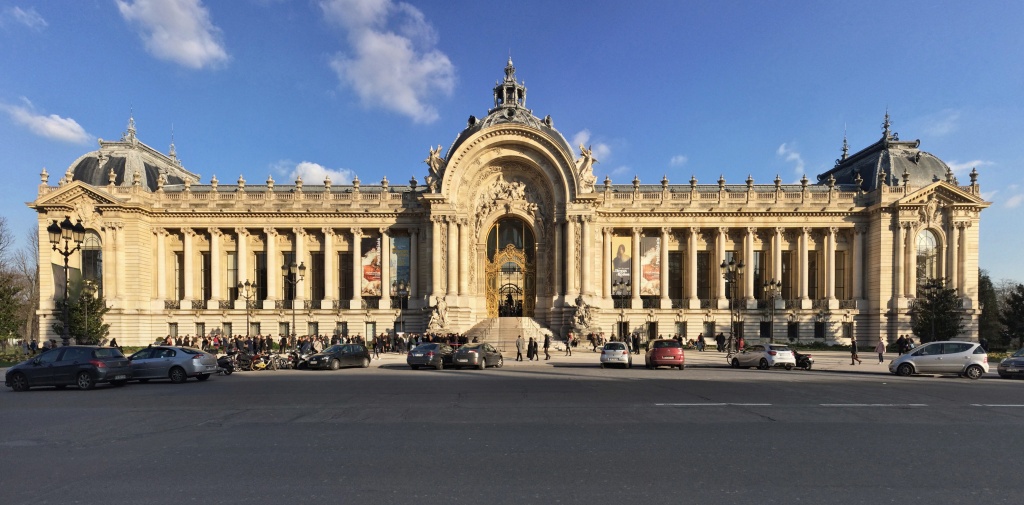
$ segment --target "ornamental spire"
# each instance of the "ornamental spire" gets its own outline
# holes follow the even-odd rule
[[[890,128],[891,124],[890,117],[887,107],[886,110],[883,125],[882,124],[883,130],[883,138],[889,138],[890,134]]]
[[[844,124],[844,132],[842,150],[842,155],[841,160],[845,160],[848,158],[849,144],[848,146],[846,126]]]
[[[133,112],[133,106],[130,109],[130,115],[126,131],[122,134],[121,141],[134,142],[136,139],[136,129]]]
[[[492,111],[504,108],[525,108],[525,100],[526,90],[525,83],[518,82],[515,75],[515,68],[510,54],[504,72],[504,79],[496,83],[494,90],[494,107]]]

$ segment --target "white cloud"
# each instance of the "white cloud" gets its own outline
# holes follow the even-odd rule
[[[23,98],[24,105],[10,105],[0,103],[0,109],[8,113],[14,122],[27,127],[31,131],[39,136],[65,142],[77,144],[88,144],[93,138],[76,121],[70,118],[63,118],[55,114],[47,115],[37,113],[29,100]]]
[[[610,175],[617,176],[624,175],[629,173],[633,170],[628,166],[623,165],[616,168],[611,171]]]
[[[961,163],[955,160],[947,162],[947,164],[957,177],[958,176],[969,173],[972,169],[993,164],[993,162],[981,160],[973,160]]]
[[[688,157],[684,155],[676,155],[672,156],[668,164],[673,167],[678,167],[683,165],[688,162]]]
[[[993,190],[988,192],[982,191],[980,195],[982,199],[986,201],[991,202],[999,192],[998,190]]]
[[[922,125],[924,133],[931,136],[944,136],[956,131],[958,127],[958,122],[961,114],[958,110],[952,109],[945,109],[934,114],[922,118],[918,120]]]
[[[805,163],[800,153],[783,143],[777,148],[776,155],[785,161],[794,163],[794,173],[801,175],[805,174]]]
[[[436,48],[437,35],[420,10],[406,3],[389,0],[321,0],[320,5],[326,19],[346,29],[350,53],[336,55],[329,64],[342,83],[353,89],[365,106],[384,108],[407,116],[419,123],[434,122],[438,117],[437,108],[429,103],[436,93],[449,97],[455,88],[455,69],[448,56]]]
[[[1004,207],[1009,208],[1017,208],[1022,203],[1024,203],[1024,194],[1019,193],[1007,199],[1004,204]]]
[[[157,58],[173,62],[186,67],[196,69],[225,63],[228,59],[228,55],[220,40],[221,30],[211,22],[209,12],[200,0],[135,0],[131,3],[125,0],[117,0],[118,9],[125,20],[137,27],[148,51]]]
[[[592,149],[594,158],[598,161],[607,160],[611,154],[611,147],[604,143],[598,143],[590,145],[591,133],[587,128],[573,135],[571,142],[571,146],[576,149],[581,145],[588,146],[588,149]]]
[[[325,177],[329,176],[333,185],[343,185],[351,183],[356,173],[348,169],[331,169],[317,163],[307,161],[303,161],[297,164],[289,160],[281,160],[271,165],[271,170],[287,179],[278,181],[282,184],[292,184],[299,175],[305,184],[322,185]]]
[[[4,25],[8,19],[12,20],[34,30],[40,31],[49,25],[45,20],[35,9],[31,7],[26,10],[16,6],[5,9],[0,17],[0,25]]]

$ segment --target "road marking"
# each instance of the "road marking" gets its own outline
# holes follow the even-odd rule
[[[682,407],[703,406],[770,406],[773,404],[765,403],[657,403],[656,406]]]
[[[1024,404],[971,404],[972,406],[979,407],[1024,407]]]
[[[827,407],[927,407],[927,404],[820,404],[820,406]]]

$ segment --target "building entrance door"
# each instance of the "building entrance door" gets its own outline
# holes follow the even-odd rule
[[[512,217],[499,219],[492,227],[487,237],[486,279],[486,293],[488,317],[533,317],[536,298],[536,263],[534,234],[525,221]]]

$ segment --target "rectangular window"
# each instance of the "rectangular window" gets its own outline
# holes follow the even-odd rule
[[[846,339],[852,338],[853,334],[853,322],[843,322],[842,325],[842,337]]]
[[[826,339],[826,322],[815,322],[814,329],[814,339]]]
[[[808,297],[813,300],[816,300],[820,298],[820,294],[818,290],[818,256],[815,250],[808,253],[808,267],[807,271],[808,275]]]
[[[294,262],[296,266],[295,274],[290,272],[292,271],[282,269],[283,274],[282,291],[282,300],[296,300],[296,282],[298,278],[298,264],[295,260],[295,256],[294,252],[284,252],[282,255],[282,265],[285,267],[290,267]]]
[[[168,332],[167,330],[168,335],[172,336],[173,337],[177,337],[178,333],[178,324],[176,323],[168,323]]]
[[[102,297],[103,293],[102,272],[102,251],[98,246],[87,248],[83,246],[81,253],[82,257],[82,279],[93,282],[97,290],[97,296]]]
[[[725,289],[725,298],[732,299],[734,295],[741,297],[739,289],[739,285],[741,274],[739,275],[731,276],[726,276]],[[725,251],[725,255],[724,260],[727,265],[734,262],[738,264],[740,259],[736,251]]]
[[[716,324],[713,322],[704,323],[704,334],[706,338],[709,342],[714,342],[714,339],[717,334],[716,328]]]
[[[846,258],[845,251],[835,251],[835,296],[839,299],[844,300],[849,298],[846,287],[846,266],[845,262]]]
[[[181,252],[175,252],[174,273],[174,300],[184,300],[184,254]]]
[[[308,323],[307,324],[307,335],[314,336],[319,335],[318,323],[314,322],[310,322]]]
[[[764,251],[753,251],[752,265],[748,266],[750,274],[754,276],[754,298],[760,300],[765,299],[764,286],[766,282],[766,255]]]
[[[376,322],[365,322],[365,332],[364,337],[369,342],[372,338],[372,337],[376,335]]]
[[[212,299],[212,282],[211,259],[209,252],[201,252],[201,285],[202,299],[207,301]]]
[[[261,333],[261,327],[259,322],[250,322],[249,329],[249,334],[247,335],[260,335]]]
[[[280,322],[279,324],[279,328],[278,333],[281,335],[291,335],[290,329],[289,326],[290,323],[286,322]]]
[[[785,250],[781,251],[782,267],[781,280],[783,284],[782,286],[781,293],[782,298],[788,300],[794,299],[793,286],[794,283],[793,276],[794,269],[792,263],[794,258],[790,251]]]
[[[679,300],[683,298],[683,281],[682,277],[683,261],[683,256],[681,251],[670,251],[668,256],[669,262],[668,285],[669,299]]]
[[[227,291],[229,300],[237,300],[239,296],[237,285],[238,283],[238,265],[236,252],[227,252],[226,259],[227,265]]]
[[[336,326],[334,332],[335,335],[346,337],[348,336],[348,331],[347,322],[342,322],[338,321],[340,322],[336,322]]]
[[[768,321],[760,321],[759,335],[761,339],[769,340],[771,338],[772,326],[772,322]]]
[[[795,342],[799,340],[800,334],[800,322],[789,322],[787,329],[787,335],[790,340]]]
[[[232,323],[224,322],[226,323],[222,323],[221,332],[222,336],[224,336],[229,337],[233,335],[232,330]]]
[[[324,253],[311,253],[311,263],[307,277],[311,290],[311,300],[323,300],[325,296],[324,258]]]
[[[195,323],[195,335],[198,337],[202,337],[206,335],[205,330],[205,323]]]
[[[697,276],[698,274],[697,298],[706,300],[711,298],[711,288],[713,272],[711,270],[711,255],[709,251],[697,251]]]
[[[685,322],[675,322],[675,332],[681,339],[684,343],[687,339],[687,330],[686,332],[687,327]]]
[[[257,289],[256,300],[267,300],[267,260],[265,252],[254,252],[253,273],[253,277],[257,285]]]
[[[353,282],[353,271],[352,269],[353,257],[351,252],[338,252],[339,284],[338,282],[339,293],[338,300],[350,300],[354,297]]]

